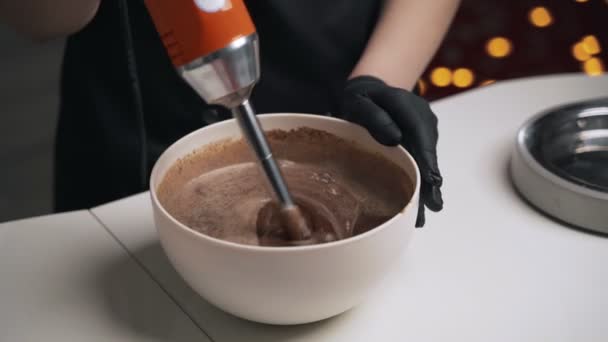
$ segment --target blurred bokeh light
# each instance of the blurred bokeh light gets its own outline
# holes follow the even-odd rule
[[[452,77],[454,86],[461,88],[465,88],[470,86],[473,84],[474,80],[474,74],[470,69],[466,68],[459,68],[454,71],[454,72]]]
[[[545,27],[550,26],[553,20],[551,15],[548,9],[541,6],[534,7],[530,12],[529,15],[530,22],[535,26],[540,27]]]
[[[436,67],[431,73],[430,77],[432,84],[438,87],[444,87],[449,86],[452,80],[452,75],[451,70],[445,67]]]
[[[502,58],[507,56],[511,53],[512,45],[508,38],[501,37],[496,37],[489,40],[486,45],[486,49],[488,53],[491,57],[498,58]]]
[[[461,6],[442,45],[418,83],[418,90],[428,99],[432,100],[474,88],[488,85],[501,80],[531,76],[562,73],[584,73],[590,76],[602,75],[606,73],[605,65],[608,60],[608,0],[524,0],[518,1],[482,0],[462,0]]]

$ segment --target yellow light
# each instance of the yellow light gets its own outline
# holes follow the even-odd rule
[[[595,58],[591,58],[584,62],[583,67],[584,72],[588,75],[591,76],[595,76],[600,75],[604,72],[604,68],[602,62],[599,58],[593,57]]]
[[[582,38],[582,47],[584,48],[585,52],[591,55],[597,54],[601,52],[601,48],[599,42],[596,37],[592,35],[589,35]]]
[[[452,78],[452,74],[451,70],[445,67],[436,67],[432,72],[430,76],[431,82],[435,85],[439,87],[444,87],[448,86],[451,82]]]
[[[489,80],[486,80],[480,83],[480,86],[484,86],[489,85],[496,82],[496,81],[492,79],[487,79]]]
[[[576,2],[581,3],[587,2],[589,0],[575,0]]]
[[[501,37],[494,37],[487,42],[486,46],[486,50],[489,55],[495,58],[502,58],[508,56],[511,52],[512,48],[512,44],[507,38]]]
[[[427,87],[425,80],[419,79],[417,83],[418,83],[418,87],[420,92],[420,95],[424,95],[426,93]]]
[[[586,52],[586,51],[582,43],[577,43],[572,46],[572,53],[573,57],[579,61],[583,62],[587,60],[592,57]]]
[[[553,20],[552,16],[548,9],[541,6],[539,6],[532,9],[529,13],[529,19],[532,24],[537,27],[546,27],[552,24]]]
[[[452,81],[455,86],[461,88],[463,88],[471,86],[474,81],[474,74],[470,69],[466,68],[459,68],[454,71],[452,78]]]

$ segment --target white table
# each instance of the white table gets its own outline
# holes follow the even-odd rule
[[[105,229],[89,211],[79,211],[70,213],[54,215],[0,224],[0,342],[48,341],[210,341],[206,336],[165,293]]]
[[[26,340],[50,331],[61,337],[85,336],[93,330],[99,339],[106,332],[109,340],[148,338],[176,340],[175,334],[180,333],[183,340],[248,341],[607,341],[608,334],[608,238],[570,229],[534,211],[516,195],[509,181],[506,167],[517,128],[530,116],[551,106],[578,100],[608,95],[608,77],[589,78],[581,75],[563,75],[503,82],[436,102],[432,106],[440,117],[440,165],[445,177],[445,210],[439,214],[428,214],[427,227],[417,230],[409,249],[375,295],[360,306],[338,317],[314,324],[291,327],[266,326],[237,319],[214,308],[190,290],[170,266],[159,245],[152,220],[148,194],[142,194],[91,209],[89,217],[85,211],[0,225],[0,273],[13,273],[10,281],[0,281],[0,340]],[[111,276],[112,281],[90,282],[90,274],[105,274],[108,258],[122,260],[130,278]],[[124,300],[118,310],[109,311],[96,289],[119,280],[122,284],[111,287]],[[59,321],[51,304],[66,308]],[[56,295],[62,285],[74,290]],[[45,228],[49,229],[42,240],[36,235]],[[173,318],[174,325],[166,324],[167,317]],[[18,314],[6,321],[15,310]]]

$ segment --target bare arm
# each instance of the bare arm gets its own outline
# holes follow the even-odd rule
[[[368,75],[378,77],[390,85],[411,90],[438,48],[451,22],[459,4],[459,0],[434,0],[430,1],[410,0],[387,0],[384,6],[381,17],[361,58],[351,75],[351,78],[362,75]]]
[[[78,31],[88,24],[95,15],[99,5],[100,0],[0,0],[0,20],[6,23],[20,33],[37,40],[45,40],[68,35]]]

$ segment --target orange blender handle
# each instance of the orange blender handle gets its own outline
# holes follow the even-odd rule
[[[252,34],[256,31],[247,9],[242,0],[145,0],[146,6],[172,62],[175,67],[180,67],[197,59],[208,55],[227,46],[235,40]]]
[[[260,76],[258,40],[254,25],[242,0],[145,0],[148,10],[172,61],[177,70],[187,83],[209,104],[221,105],[231,110],[243,134],[256,156],[271,189],[280,203],[283,211],[296,218],[286,221],[288,234],[295,240],[305,240],[311,236],[311,232],[293,200],[254,111],[248,99],[255,84]]]

